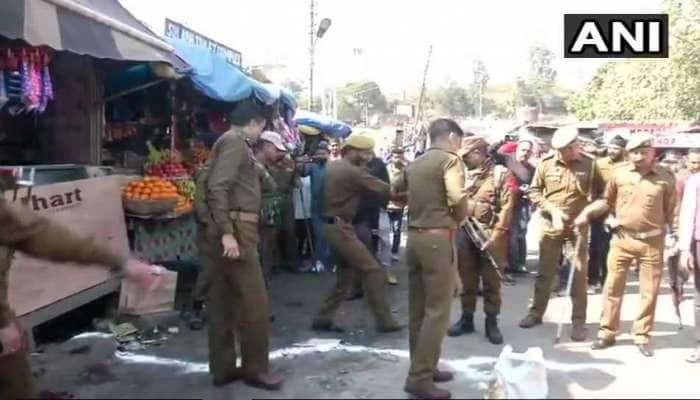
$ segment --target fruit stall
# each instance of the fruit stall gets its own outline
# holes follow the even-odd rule
[[[134,176],[123,185],[122,194],[131,248],[135,255],[147,261],[161,264],[175,269],[197,264],[196,233],[196,222],[193,215],[194,175],[206,162],[212,142],[231,127],[226,117],[242,101],[254,101],[273,110],[269,124],[290,143],[298,142],[298,135],[291,129],[296,102],[293,96],[284,89],[271,84],[260,83],[209,50],[171,39],[176,54],[192,67],[185,79],[174,81],[159,81],[155,71],[133,71],[129,78],[122,75],[112,80],[113,87],[109,92],[120,92],[119,86],[134,86],[138,80],[143,89],[120,97],[111,102],[106,111],[108,125],[114,128],[105,133],[105,149],[114,166]],[[127,85],[122,82],[132,80]]]
[[[145,177],[131,180],[122,188],[123,203],[132,250],[136,256],[150,262],[169,263],[196,264],[197,260],[196,237],[196,224],[193,216],[194,182],[192,178],[196,165],[183,163],[177,151],[173,150],[159,151],[149,144],[148,162],[144,165]]]

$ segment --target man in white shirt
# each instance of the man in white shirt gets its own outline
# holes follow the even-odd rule
[[[700,363],[700,251],[700,212],[700,196],[697,195],[700,188],[700,173],[696,173],[691,176],[685,185],[681,206],[679,221],[684,221],[679,226],[679,237],[678,244],[681,255],[680,266],[686,274],[693,272],[694,276],[695,295],[694,300],[695,337],[698,343],[694,352],[685,360],[691,363]]]

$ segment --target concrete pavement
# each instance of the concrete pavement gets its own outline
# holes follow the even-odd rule
[[[177,398],[230,399],[267,398],[407,398],[402,389],[408,366],[407,331],[382,336],[374,332],[372,317],[364,300],[344,303],[336,321],[350,330],[342,335],[319,335],[309,330],[311,319],[323,296],[333,286],[335,275],[328,272],[321,274],[281,274],[273,277],[271,289],[272,306],[277,318],[272,327],[272,364],[274,371],[286,378],[284,388],[280,393],[265,392],[237,383],[221,388],[214,388],[207,373],[207,354],[206,331],[193,332],[174,314],[144,318],[142,327],[158,322],[162,327],[179,326],[181,333],[171,336],[163,345],[132,352],[119,352],[114,338],[104,334],[88,333],[64,343],[45,346],[43,353],[33,355],[32,360],[40,389],[69,393],[78,398]],[[615,347],[594,353],[590,348],[600,315],[601,295],[590,295],[588,312],[589,342],[571,343],[567,324],[561,345],[553,345],[557,322],[564,311],[567,321],[571,310],[568,298],[553,298],[547,311],[544,324],[529,330],[520,329],[516,324],[525,314],[532,295],[534,280],[531,275],[518,276],[516,286],[505,287],[501,326],[507,343],[520,353],[533,345],[542,348],[547,365],[550,398],[697,398],[700,365],[690,365],[683,361],[695,343],[690,326],[679,331],[667,282],[663,282],[654,332],[655,358],[645,358],[638,353],[628,333],[636,312],[639,284],[632,278],[622,309],[622,332]],[[484,337],[483,315],[480,311],[476,317],[477,332],[469,336],[445,339],[443,347],[443,365],[456,372],[456,380],[443,386],[452,390],[454,397],[480,398],[502,346],[491,345]],[[399,277],[399,285],[390,289],[390,297],[398,319],[407,322],[407,272],[400,261],[394,269]],[[692,299],[689,293],[681,308],[687,324],[692,324]],[[454,299],[452,321],[459,318],[459,303]],[[691,293],[690,283],[686,292]]]

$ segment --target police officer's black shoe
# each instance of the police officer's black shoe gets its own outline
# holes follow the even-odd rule
[[[350,294],[346,299],[346,301],[352,301],[360,299],[364,297],[364,292],[362,291],[355,291],[355,292]]]
[[[452,326],[448,330],[447,335],[451,337],[455,337],[475,332],[475,329],[473,319],[473,314],[469,313],[463,313],[461,318]]]
[[[204,319],[201,311],[197,310],[192,315],[192,316],[189,321],[189,325],[190,329],[194,331],[201,330],[204,328]]]
[[[312,325],[312,330],[317,331],[331,332],[338,333],[344,333],[345,329],[335,324],[332,320],[328,320],[319,318],[313,320]]]
[[[495,345],[499,345],[503,343],[503,337],[498,325],[497,315],[487,315],[485,322],[485,332],[487,339],[488,337],[489,342]]]

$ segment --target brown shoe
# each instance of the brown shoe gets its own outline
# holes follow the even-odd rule
[[[426,385],[421,386],[415,385],[405,384],[404,391],[412,395],[418,399],[451,399],[451,392],[437,387],[433,385],[430,386]]]
[[[604,339],[598,338],[597,340],[593,342],[592,347],[591,345],[592,350],[602,350],[612,346],[616,343],[614,338],[608,339]]]
[[[578,342],[582,342],[586,340],[587,338],[587,330],[584,323],[579,322],[577,322],[573,324],[571,332],[571,337],[572,341]]]
[[[265,390],[272,391],[277,391],[281,389],[283,381],[282,379],[273,375],[269,373],[262,373],[249,377],[247,377],[244,381],[247,385]]]
[[[524,319],[520,321],[519,325],[521,328],[528,329],[538,325],[542,325],[542,319],[543,318],[534,316],[535,315],[528,314]]]
[[[451,381],[454,377],[453,373],[449,371],[436,369],[433,373],[433,381],[437,383],[442,383]]]
[[[231,374],[222,378],[214,378],[213,382],[214,386],[218,387],[227,385],[243,378],[243,374],[241,368],[235,368]]]

